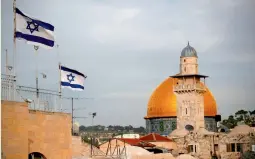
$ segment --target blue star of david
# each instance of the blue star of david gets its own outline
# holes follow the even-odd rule
[[[67,80],[71,83],[73,81],[74,81],[75,76],[71,75],[73,74],[71,72],[68,76],[67,74]]]
[[[31,33],[31,35],[34,31],[38,31],[39,33],[38,27],[40,26],[38,24],[32,21],[31,22],[27,21],[27,25],[26,29],[28,29]]]

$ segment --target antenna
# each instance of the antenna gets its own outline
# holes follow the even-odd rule
[[[81,98],[67,97],[62,97],[65,99],[71,99],[72,104],[71,105],[71,110],[72,114],[71,112],[72,118],[72,136],[74,134],[73,129],[74,119],[81,118],[88,118],[86,117],[78,117],[74,116],[74,110],[78,110],[85,109],[87,108],[82,108],[74,109],[74,98],[75,100],[86,99],[94,99],[92,98]]]

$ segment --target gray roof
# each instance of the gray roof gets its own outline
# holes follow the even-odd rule
[[[189,45],[189,41],[188,44],[184,49],[183,49],[181,53],[181,57],[197,57],[197,53],[195,49]]]

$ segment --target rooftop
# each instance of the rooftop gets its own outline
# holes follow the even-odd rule
[[[140,136],[140,140],[148,142],[171,142],[172,140],[166,137],[160,135],[156,133],[152,133],[145,136],[141,137]]]
[[[155,147],[155,145],[150,143],[145,142],[139,139],[124,138],[116,138],[116,139],[124,142],[132,146],[147,147]]]
[[[184,49],[183,49],[181,53],[181,57],[197,57],[197,53],[195,49],[189,45],[189,41],[188,44]]]

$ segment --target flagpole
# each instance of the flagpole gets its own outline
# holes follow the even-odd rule
[[[59,105],[61,112],[62,110],[62,95],[61,80],[61,61],[60,63],[61,59],[60,61],[59,49],[59,45],[57,43],[57,52],[59,60]]]
[[[6,48],[6,74],[8,85],[8,91],[7,100],[11,100],[11,93],[10,89],[11,87],[10,82],[11,84],[11,79],[10,74],[8,70],[9,69],[8,66],[9,68],[8,61],[8,51]]]
[[[39,47],[34,45],[34,47],[36,58],[36,90],[37,104],[38,108],[40,108],[39,105],[39,93],[38,78],[38,51]]]
[[[5,52],[6,50],[6,75],[10,74],[8,72],[8,50],[6,48]]]
[[[62,94],[61,81],[61,64],[59,61],[59,97],[60,109],[62,112]]]
[[[16,55],[17,57],[16,52],[16,39],[15,35],[16,31],[16,0],[13,0],[13,4],[14,20],[14,26],[13,41],[13,46],[14,44],[13,49],[13,71],[14,81],[15,79],[13,87],[14,91],[13,89],[13,95],[14,101],[16,97],[15,98],[16,94],[16,80],[17,82],[16,77],[17,77],[16,74],[16,64],[17,66],[16,61]]]

